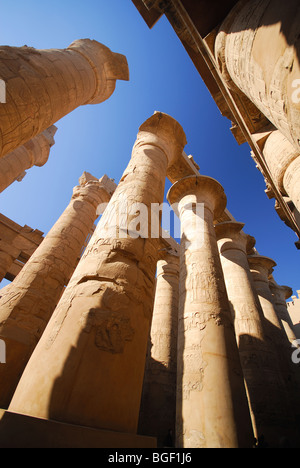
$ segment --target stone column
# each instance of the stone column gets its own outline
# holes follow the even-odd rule
[[[218,448],[251,447],[253,435],[249,410],[233,325],[224,280],[213,223],[223,212],[226,206],[226,197],[220,184],[212,178],[201,176],[191,176],[180,180],[173,185],[168,194],[168,200],[173,207],[177,202],[181,226],[180,292],[179,299],[177,386],[177,447],[209,448]],[[204,213],[198,213],[198,207],[204,205]]]
[[[159,234],[150,238],[151,228],[149,213],[152,203],[162,203],[164,198],[165,177],[168,165],[181,155],[186,141],[185,135],[180,125],[170,116],[157,112],[140,127],[130,162],[94,234],[25,371],[10,406],[10,410],[43,418],[48,418],[69,423],[134,434],[137,429],[147,346],[152,315],[156,266],[158,259]],[[127,205],[124,215],[121,208]]]
[[[179,287],[179,246],[174,241],[174,246],[165,247],[161,253],[162,257],[158,262],[154,305],[150,336],[150,342],[146,362],[142,397],[139,424],[139,433],[157,437],[159,447],[168,446],[174,446],[176,407],[177,348],[178,309]]]
[[[278,187],[283,195],[287,195],[292,201],[300,213],[300,147],[297,151],[287,138],[280,131],[273,131],[267,139],[263,148],[263,155]]]
[[[299,398],[295,393],[295,377],[291,359],[292,350],[284,330],[281,322],[278,317],[274,306],[272,294],[269,285],[269,277],[277,263],[273,260],[267,257],[258,255],[249,255],[248,259],[257,294],[265,317],[265,330],[267,338],[273,344],[278,364],[279,376],[281,380],[283,389],[282,402],[286,409],[286,424],[294,429],[295,434],[294,420],[295,414],[299,413],[298,408],[299,404],[298,402]],[[299,433],[297,435],[299,439]]]
[[[290,432],[286,430],[286,403],[283,398],[285,394],[285,387],[282,381],[278,367],[277,357],[272,341],[268,340],[264,328],[265,320],[259,300],[256,293],[247,258],[247,253],[251,251],[255,244],[255,239],[242,231],[244,224],[230,221],[219,224],[215,227],[228,296],[234,321],[241,362],[247,390],[251,411],[253,426],[256,439],[263,434],[271,447],[278,447],[280,438],[284,435],[290,437]]]
[[[34,166],[42,167],[48,160],[50,152],[50,148],[55,144],[54,137],[57,129],[53,124],[51,127],[16,149],[2,158],[0,158],[0,192],[4,191],[7,187],[17,180],[19,181],[23,179],[26,170],[27,170]]]
[[[0,338],[5,341],[7,350],[7,364],[0,367],[0,408],[7,408],[23,371],[51,316],[59,300],[64,288],[68,282],[78,262],[84,242],[92,228],[97,216],[97,209],[100,203],[108,202],[111,196],[111,181],[105,176],[99,180],[95,178],[82,179],[82,185],[75,187],[69,205],[15,279],[8,290],[0,300]]]
[[[0,106],[1,137],[0,144],[0,157],[14,150],[45,130],[60,119],[81,105],[101,103],[110,97],[114,90],[117,79],[128,80],[128,68],[126,58],[122,55],[111,52],[107,47],[93,40],[84,39],[75,41],[66,49],[37,50],[26,46],[20,48],[4,46],[0,47],[0,77],[6,82],[6,103]]]
[[[272,275],[269,281],[269,285],[273,298],[274,307],[278,317],[281,322],[290,343],[293,343],[297,338],[294,331],[294,326],[290,316],[288,312],[286,300],[292,296],[293,292],[291,288],[287,286],[279,286]]]
[[[215,44],[215,55],[221,71],[230,88],[243,92],[256,106],[286,137],[293,144],[295,149],[299,151],[300,145],[300,109],[299,90],[300,64],[299,60],[300,40],[300,13],[298,0],[289,0],[287,4],[281,0],[253,0],[249,1],[241,0],[231,11],[221,26]]]

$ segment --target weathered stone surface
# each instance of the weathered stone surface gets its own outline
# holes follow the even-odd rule
[[[280,0],[259,0],[247,1],[241,0],[231,11],[221,26],[215,44],[215,54],[220,68],[230,87],[242,91],[287,138],[293,144],[295,149],[299,151],[300,139],[300,101],[296,89],[299,85],[300,67],[299,57],[300,51],[299,27],[300,23],[300,12],[298,0],[289,0],[288,5]]]
[[[125,56],[111,52],[107,47],[94,40],[83,39],[75,41],[66,49],[37,50],[26,46],[20,48],[4,46],[0,47],[0,76],[5,81],[7,98],[5,103],[0,105],[0,157],[4,156],[30,140],[79,106],[89,104],[98,104],[109,98],[114,91],[117,79],[128,80],[128,68]]]
[[[186,143],[185,135],[180,125],[168,115],[157,112],[141,125],[130,161],[112,198],[47,327],[26,368],[10,406],[11,411],[72,423],[117,431],[134,433],[137,429],[147,344],[153,307],[155,275],[158,253],[159,239],[149,237],[152,222],[148,223],[147,236],[139,236],[139,226],[143,221],[140,216],[141,205],[149,210],[152,203],[163,203],[165,181],[168,165],[181,154]],[[127,201],[127,211],[122,223],[115,216],[117,207]],[[111,230],[117,227],[113,236]]]
[[[226,198],[222,186],[215,180],[204,176],[184,178],[173,185],[168,194],[168,201],[172,205],[178,202],[178,211],[182,228],[181,243],[178,342],[177,419],[177,446],[201,448],[250,447],[253,437],[250,416],[236,341],[215,234],[213,221],[221,215],[226,206]],[[199,205],[203,206],[202,221],[199,226],[200,215],[195,208]]]
[[[33,229],[26,225],[22,227],[2,214],[0,214],[0,283],[5,276],[8,280],[12,281],[22,268],[43,240],[43,233],[37,229]]]
[[[290,142],[279,130],[272,132],[265,142],[263,149],[263,154],[275,182],[283,195],[288,196],[292,201],[300,213],[300,149],[296,150]]]
[[[53,124],[51,127],[16,149],[2,158],[0,158],[0,192],[4,191],[5,189],[15,181],[21,181],[27,173],[25,171],[34,166],[44,166],[48,160],[51,147],[55,144],[54,137],[57,129]]]
[[[20,377],[54,310],[66,285],[78,262],[85,240],[89,234],[97,217],[98,204],[109,201],[111,193],[101,180],[91,180],[74,188],[72,198],[69,205],[6,292],[2,296],[0,300],[0,337],[6,342],[7,356],[7,364],[0,367],[0,408],[7,408]]]

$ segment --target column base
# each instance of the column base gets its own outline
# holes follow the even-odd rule
[[[15,413],[0,409],[0,448],[157,448],[156,438],[141,436],[134,434],[120,433],[63,423],[51,420],[41,419]]]

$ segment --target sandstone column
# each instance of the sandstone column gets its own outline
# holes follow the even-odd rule
[[[241,0],[231,11],[221,26],[215,44],[215,55],[220,68],[230,87],[242,91],[256,106],[286,137],[293,144],[295,149],[299,151],[300,146],[300,107],[299,90],[300,64],[299,60],[300,44],[299,34],[300,12],[298,0],[290,0],[286,3],[281,0]]]
[[[287,414],[287,425],[291,426],[294,422],[294,416],[298,413],[299,397],[295,394],[297,390],[295,387],[295,376],[291,358],[292,350],[284,330],[281,322],[278,317],[274,306],[273,299],[269,285],[269,278],[276,264],[271,258],[258,255],[249,255],[248,259],[252,276],[254,281],[255,287],[265,318],[265,330],[267,337],[272,343],[276,352],[276,356],[279,370],[279,378],[281,378],[284,390],[282,397],[282,403],[287,402],[286,408]]]
[[[269,285],[273,298],[273,303],[278,317],[281,322],[284,329],[288,338],[291,343],[297,339],[294,330],[294,326],[290,316],[288,312],[286,300],[292,296],[293,292],[291,288],[287,286],[279,286],[272,275],[269,281]]]
[[[158,261],[155,296],[150,336],[150,346],[146,361],[141,407],[138,433],[157,437],[159,448],[167,445],[173,447],[175,432],[176,404],[177,349],[178,308],[179,286],[179,246],[174,240],[173,245],[163,248],[162,258]],[[172,440],[167,442],[169,436]]]
[[[13,151],[2,158],[0,158],[0,192],[4,191],[5,189],[15,181],[23,178],[26,170],[34,166],[42,167],[48,160],[50,152],[50,148],[55,144],[54,138],[57,128],[53,125],[23,145],[18,147]]]
[[[278,367],[277,358],[273,343],[268,340],[264,328],[265,319],[253,282],[246,254],[255,246],[255,239],[242,231],[244,224],[230,221],[219,224],[215,227],[227,291],[234,320],[241,362],[251,409],[252,420],[256,438],[264,435],[270,446],[278,447],[281,435],[289,436],[290,432],[286,430],[287,407],[284,398],[285,390]]]
[[[99,180],[93,177],[83,177],[81,181],[82,185],[75,187],[69,205],[15,279],[8,290],[0,300],[0,338],[5,341],[7,350],[7,364],[0,367],[0,408],[7,408],[23,371],[53,312],[67,283],[77,265],[84,242],[92,228],[97,216],[97,209],[100,203],[108,202],[115,185],[105,176]]]
[[[168,199],[171,205],[178,203],[178,211],[181,223],[180,293],[179,300],[177,387],[177,443],[179,447],[210,448],[218,448],[251,447],[253,436],[249,410],[232,319],[229,306],[213,223],[223,212],[226,206],[226,197],[220,184],[213,179],[203,176],[191,176],[180,180],[173,185],[168,194]],[[199,204],[204,204],[204,214],[198,213]],[[202,216],[203,224],[199,227],[199,221]]]
[[[6,103],[0,105],[0,157],[4,156],[42,132],[54,123],[81,105],[101,103],[110,97],[114,90],[117,79],[128,80],[128,68],[125,56],[111,52],[107,47],[93,40],[85,39],[75,41],[66,49],[37,50],[26,46],[20,48],[4,46],[0,48],[0,77],[6,82]]]
[[[287,138],[280,131],[273,131],[267,139],[263,149],[263,155],[278,187],[283,195],[288,195],[300,213],[300,147],[297,151]]]
[[[11,403],[10,410],[34,416],[62,421],[69,423],[134,434],[137,428],[148,337],[152,315],[156,266],[158,259],[159,234],[156,238],[150,237],[151,222],[147,223],[151,203],[163,203],[167,166],[181,155],[186,141],[185,135],[180,125],[170,116],[157,112],[141,126],[132,153],[132,157],[108,206],[96,229],[87,249],[72,277],[24,373]],[[127,204],[125,216],[120,208]]]

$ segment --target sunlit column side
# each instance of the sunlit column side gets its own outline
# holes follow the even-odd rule
[[[64,289],[77,265],[84,243],[92,228],[95,221],[98,216],[97,211],[99,204],[108,202],[115,187],[114,183],[105,176],[99,180],[93,177],[83,176],[80,180],[82,184],[75,187],[70,203],[39,246],[3,295],[0,300],[0,338],[5,341],[7,350],[7,362],[5,366],[0,366],[0,408],[7,408],[23,371],[35,347],[43,333]]]
[[[157,112],[141,125],[132,153],[131,159],[112,198],[47,327],[23,375],[10,406],[10,411],[22,412],[33,416],[63,421],[69,423],[134,434],[137,429],[147,345],[152,315],[156,266],[158,259],[159,235],[150,237],[152,222],[147,223],[152,204],[163,202],[166,176],[168,165],[181,155],[186,142],[186,137],[180,125],[170,116]],[[118,220],[116,214],[126,204],[125,215]]]
[[[6,92],[6,102],[0,105],[0,158],[14,150],[45,130],[60,119],[81,105],[101,103],[109,98],[114,91],[117,79],[128,80],[128,66],[125,56],[112,52],[105,46],[96,41],[88,39],[75,40],[67,49],[57,49],[39,50],[25,46],[20,48],[5,46],[0,47],[0,77],[5,82]]]
[[[299,59],[300,41],[300,12],[298,0],[290,0],[286,3],[281,0],[255,0],[249,1],[241,0],[230,12],[220,27],[215,44],[215,55],[220,69],[230,88],[238,92],[242,91],[256,106],[286,137],[298,152],[300,147],[300,63]]]
[[[201,176],[191,176],[180,180],[173,185],[168,194],[168,200],[171,205],[178,203],[178,213],[181,223],[180,290],[179,301],[177,387],[177,422],[176,435],[178,447],[217,448],[251,447],[253,438],[251,421],[237,345],[224,280],[213,222],[216,218],[222,214],[226,206],[226,198],[222,186],[212,178]],[[203,214],[197,211],[203,206]]]

